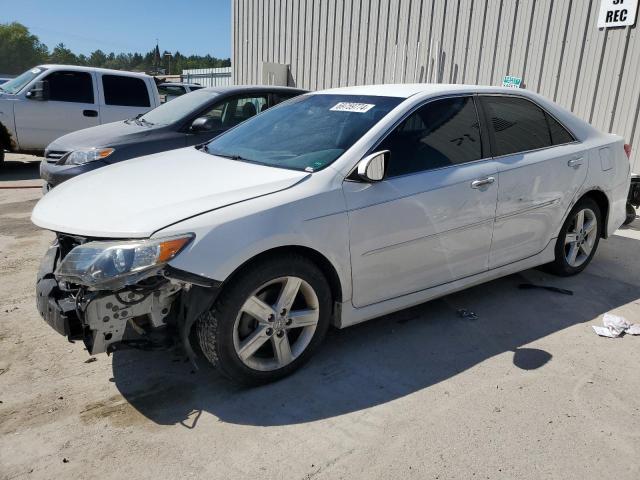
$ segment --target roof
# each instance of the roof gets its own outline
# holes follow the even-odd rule
[[[307,90],[291,87],[268,85],[232,85],[230,86],[226,86],[206,87],[200,90],[210,91],[222,94],[233,92],[240,92],[249,90],[251,91],[276,92],[307,93]]]
[[[37,67],[49,69],[54,68],[63,68],[70,71],[94,71],[103,73],[116,74],[124,74],[132,76],[146,77],[149,76],[142,72],[134,72],[122,70],[108,69],[95,67],[85,66],[64,65],[60,64],[44,64]]]
[[[162,82],[157,85],[162,86],[185,86],[202,87],[202,84],[183,82],[177,82],[165,81],[167,82]]]
[[[320,91],[314,93],[326,94],[361,95],[382,96],[407,98],[419,93],[436,94],[471,92],[498,93],[515,93],[513,88],[502,87],[454,84],[424,83],[415,83],[413,84],[388,84],[368,85],[336,88]]]

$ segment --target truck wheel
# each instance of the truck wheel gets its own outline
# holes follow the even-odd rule
[[[559,233],[555,248],[555,261],[548,265],[550,272],[560,276],[570,276],[582,272],[591,261],[597,249],[601,233],[602,226],[600,209],[595,201],[589,198],[583,198],[571,210]]]
[[[627,225],[631,223],[635,220],[636,216],[636,211],[633,205],[632,204],[627,202],[626,207],[626,217],[623,225]]]
[[[225,376],[238,383],[249,385],[263,384],[277,380],[295,371],[309,359],[324,338],[330,322],[332,301],[330,289],[324,276],[317,266],[305,257],[296,254],[276,257],[256,264],[242,272],[225,287],[211,310],[203,315],[197,323],[197,333],[201,349],[206,358]]]

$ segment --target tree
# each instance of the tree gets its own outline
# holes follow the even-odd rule
[[[39,41],[38,37],[30,34],[28,29],[23,25],[14,22],[10,24],[0,24],[0,73],[15,74],[20,73],[32,67],[45,62],[72,65],[84,65],[124,70],[151,72],[157,67],[164,68],[168,73],[170,65],[171,73],[179,73],[184,69],[219,67],[230,66],[230,59],[220,59],[209,55],[203,56],[186,56],[177,51],[169,58],[170,52],[165,50],[161,56],[158,45],[152,50],[144,54],[138,53],[106,53],[99,49],[92,52],[88,57],[84,54],[76,55],[62,43],[57,44],[50,55],[47,47]]]
[[[70,65],[78,65],[78,59],[76,55],[62,43],[59,43],[53,50],[49,58],[50,63]]]
[[[97,67],[101,67],[105,64],[106,60],[106,54],[101,50],[99,49],[92,52],[89,57],[89,65],[92,66]]]
[[[18,74],[47,60],[48,50],[46,46],[40,42],[37,36],[30,34],[28,29],[23,25],[16,22],[6,24],[0,24],[0,73]]]

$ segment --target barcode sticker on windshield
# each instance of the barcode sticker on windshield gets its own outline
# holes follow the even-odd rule
[[[357,103],[347,102],[339,102],[329,110],[333,111],[356,112],[361,113],[365,113],[376,105],[373,104]]]

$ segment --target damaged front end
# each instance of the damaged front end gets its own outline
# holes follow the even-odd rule
[[[192,240],[192,235],[155,240],[113,241],[58,234],[57,238],[43,258],[38,275],[36,289],[37,308],[45,321],[70,341],[83,340],[90,354],[107,353],[126,348],[155,349],[172,347],[179,341],[192,361],[195,357],[189,339],[191,327],[200,315],[212,306],[220,286],[219,282],[171,267],[167,262],[181,252]]]

